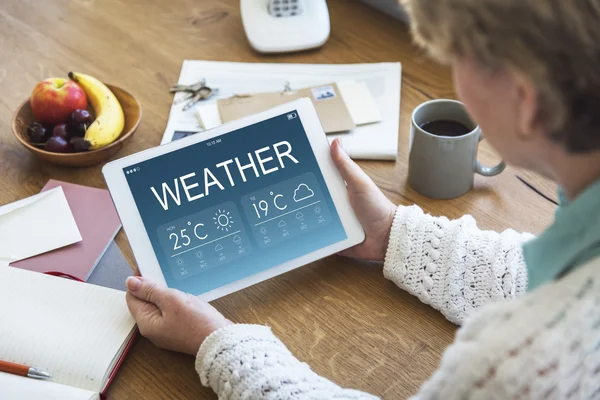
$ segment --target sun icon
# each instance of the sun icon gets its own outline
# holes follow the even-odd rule
[[[231,219],[230,214],[228,211],[219,209],[218,212],[215,212],[215,216],[213,218],[214,221],[217,229],[222,230],[228,232],[230,228],[231,229],[234,222],[232,218]]]

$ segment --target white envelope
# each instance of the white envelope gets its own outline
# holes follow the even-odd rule
[[[0,266],[40,254],[81,241],[82,237],[76,224],[61,186],[25,199],[0,207]]]

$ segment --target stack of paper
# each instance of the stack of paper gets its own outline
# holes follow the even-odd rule
[[[83,186],[54,180],[49,180],[42,190],[42,194],[60,187],[66,198],[70,212],[76,223],[82,238],[80,242],[11,264],[14,267],[45,273],[50,271],[63,273],[86,281],[122,226],[109,194],[107,190]],[[54,229],[61,228],[60,224]],[[46,213],[52,213],[51,209]]]
[[[400,93],[401,67],[400,63],[351,64],[328,65],[324,64],[281,64],[198,61],[185,60],[183,64],[179,80],[179,84],[192,84],[204,79],[209,87],[219,90],[218,95],[198,105],[202,111],[202,119],[206,129],[219,125],[220,121],[216,100],[230,97],[239,94],[273,92],[283,90],[287,82],[291,88],[303,88],[331,83],[348,81],[353,82],[344,89],[352,94],[344,95],[342,87],[340,90],[349,109],[356,108],[350,99],[366,87],[373,98],[381,117],[381,122],[358,126],[348,133],[327,135],[331,142],[335,137],[340,137],[344,148],[354,159],[371,159],[396,160],[400,106]],[[162,142],[163,144],[198,131],[199,127],[195,107],[183,112],[184,103],[176,103],[186,94],[182,93],[175,96],[168,123]],[[363,119],[372,114],[373,110],[364,110]]]
[[[313,87],[265,93],[245,94],[217,100],[219,119],[224,123],[265,111],[278,105],[284,104],[300,98],[307,98],[311,100],[320,120],[325,133],[338,133],[352,131],[359,125],[381,121],[381,117],[372,97],[365,84],[351,81],[336,82]],[[205,118],[210,124],[214,121],[212,114],[212,104],[205,104],[197,107],[200,123],[206,128]],[[206,117],[202,118],[206,110],[211,110]]]
[[[49,180],[40,194],[0,207],[0,266],[8,266],[43,273],[58,273],[94,284],[125,291],[125,279],[133,272],[120,250],[113,240],[120,228],[121,224],[108,191],[54,180]]]

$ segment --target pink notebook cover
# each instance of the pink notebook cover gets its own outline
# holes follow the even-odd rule
[[[82,280],[86,281],[116,235],[121,227],[120,220],[115,209],[108,191],[54,180],[49,180],[41,192],[60,186],[62,187],[83,240],[77,243],[43,254],[13,263],[11,266],[44,273],[51,271],[55,271],[74,276]]]

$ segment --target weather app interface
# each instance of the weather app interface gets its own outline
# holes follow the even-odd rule
[[[215,137],[123,169],[146,230],[166,280],[169,286],[197,295],[236,281],[343,240],[347,237],[297,112],[290,112],[221,136]]]

